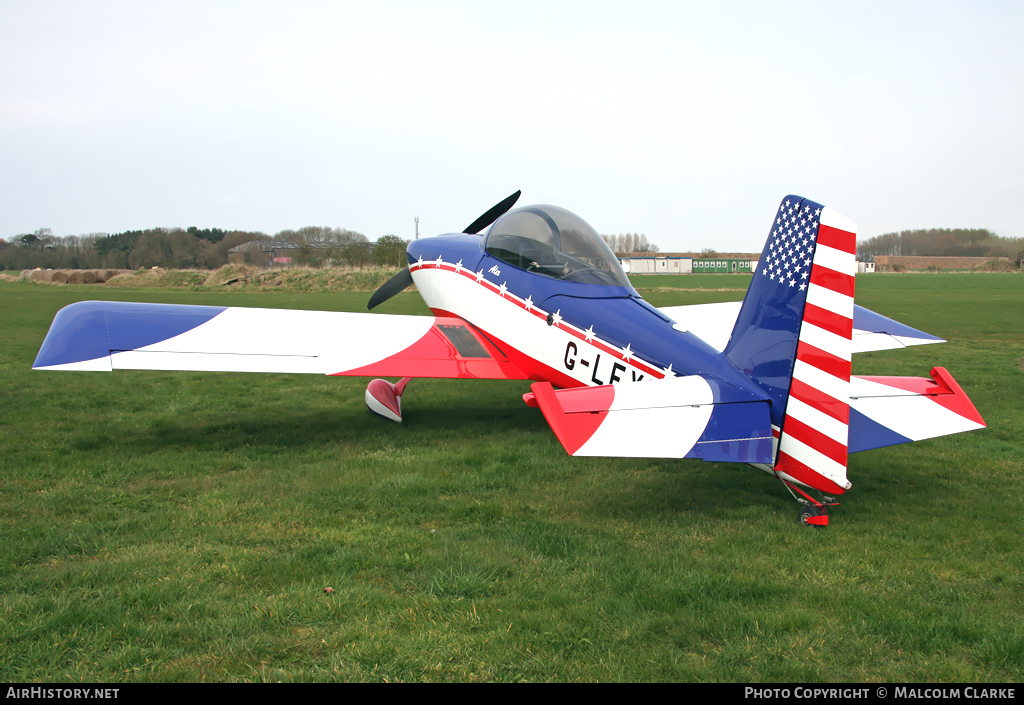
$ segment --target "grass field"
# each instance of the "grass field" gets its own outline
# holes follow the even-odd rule
[[[414,380],[404,398],[404,425],[373,417],[362,403],[366,379],[208,373],[41,373],[29,369],[54,313],[66,304],[89,298],[329,310],[364,310],[366,293],[208,292],[0,283],[0,594],[0,681],[463,681],[1020,681],[1024,664],[1024,591],[1021,522],[1024,506],[1024,329],[1024,276],[1009,274],[874,275],[858,276],[857,303],[949,340],[945,345],[859,355],[853,373],[927,376],[932,365],[948,366],[990,425],[986,430],[854,455],[850,460],[851,491],[825,531],[797,525],[797,506],[774,478],[745,466],[684,461],[568,458],[538,411],[522,404],[526,383]],[[749,276],[743,275],[633,278],[655,306],[741,299]],[[383,313],[427,313],[417,294],[404,293],[378,309]]]

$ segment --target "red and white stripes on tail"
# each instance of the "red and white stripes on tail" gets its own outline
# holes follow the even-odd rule
[[[822,211],[813,260],[788,401],[781,431],[775,469],[785,478],[833,494],[841,494],[851,487],[847,477],[847,462],[851,360],[856,262],[856,225],[830,208]]]

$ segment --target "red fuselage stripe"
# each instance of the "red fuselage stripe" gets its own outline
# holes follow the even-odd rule
[[[797,379],[792,379],[790,391],[790,396],[796,398],[832,418],[845,424],[849,424],[849,403],[845,400],[841,401],[835,399],[821,391]]]
[[[849,381],[851,370],[851,362],[814,347],[804,341],[799,341],[797,350],[796,359],[802,361],[843,381]]]
[[[840,294],[851,297],[854,297],[854,277],[846,274],[842,274],[826,267],[816,265],[812,265],[810,282],[814,284],[823,287]]]
[[[817,243],[823,245],[851,254],[856,254],[856,234],[830,226],[821,224],[819,227]]]
[[[830,494],[843,494],[846,490],[811,468],[780,450],[778,461],[774,469],[785,473],[794,479],[808,486]]]
[[[409,271],[415,271],[419,269],[443,269],[475,281],[486,289],[542,320],[546,320],[549,312],[539,309],[531,303],[528,307],[525,302],[510,292],[502,295],[500,286],[495,285],[478,273],[474,273],[464,268],[445,262],[425,262],[411,265]],[[647,364],[633,356],[625,357],[621,350],[601,340],[595,336],[588,338],[586,334],[570,324],[562,322],[553,324],[563,331],[568,333],[577,339],[589,343],[603,352],[629,364],[654,378],[660,379],[666,377],[664,372]]]
[[[840,465],[847,466],[847,446],[820,432],[790,415],[786,420],[784,431],[785,435],[790,436],[828,457]]]
[[[848,340],[852,338],[853,323],[851,319],[810,303],[806,303],[803,320]]]

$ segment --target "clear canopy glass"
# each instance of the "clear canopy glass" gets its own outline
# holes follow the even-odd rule
[[[528,271],[566,281],[628,287],[629,282],[616,257],[602,238],[590,225],[574,214],[564,209],[547,205],[539,205],[511,210],[496,221],[490,228],[485,245],[487,252],[507,263]]]

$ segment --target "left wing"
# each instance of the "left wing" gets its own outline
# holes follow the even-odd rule
[[[486,336],[469,323],[459,318],[161,304],[88,301],[70,305],[58,311],[32,369],[98,371],[129,369],[323,374],[330,375],[499,379],[527,379]]]
[[[852,340],[854,353],[903,348],[910,346],[946,342],[939,338],[910,327],[860,306],[854,305]],[[690,331],[719,351],[723,351],[727,345],[743,301],[666,307],[657,309],[678,323],[677,328]]]

